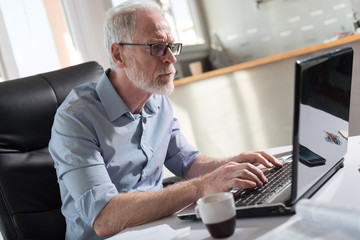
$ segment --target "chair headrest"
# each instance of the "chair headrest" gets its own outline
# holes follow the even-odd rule
[[[0,83],[0,152],[24,152],[39,149],[47,146],[50,139],[52,126],[55,113],[58,107],[73,88],[86,82],[97,82],[103,73],[103,69],[97,62],[88,62],[82,64],[50,72],[13,80],[11,80]]]

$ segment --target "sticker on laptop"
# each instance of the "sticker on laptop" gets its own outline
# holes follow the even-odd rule
[[[340,136],[337,135],[329,132],[325,131],[325,139],[326,141],[331,143],[334,144],[338,145],[342,145],[342,143],[340,139]]]

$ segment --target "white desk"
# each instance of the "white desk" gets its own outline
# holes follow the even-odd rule
[[[359,188],[349,188],[356,186],[360,181],[360,136],[358,136],[349,138],[348,152],[345,157],[344,168],[340,169],[320,190],[316,192],[312,199],[327,202],[336,205],[341,205],[345,203],[348,206],[358,206],[360,202],[360,190],[356,190]],[[263,235],[281,224],[282,224],[290,220],[295,216],[288,216],[284,217],[266,217],[262,218],[240,219],[237,220],[235,234],[228,239],[254,239]],[[146,224],[128,229],[125,231],[141,230],[163,224],[167,224],[174,229],[178,229],[190,226],[191,228],[189,239],[194,240],[205,240],[212,239],[209,234],[205,226],[201,222],[193,221],[186,221],[180,220],[174,215]],[[289,147],[270,149],[268,152],[273,154]]]

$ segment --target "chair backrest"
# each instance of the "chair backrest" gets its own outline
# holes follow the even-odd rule
[[[76,86],[86,82],[97,82],[103,73],[103,69],[97,62],[89,62],[55,71],[0,83],[0,229],[5,239],[64,239],[65,233],[65,220],[61,213],[61,200],[53,161],[47,149],[51,134],[51,129],[56,110],[71,90]]]

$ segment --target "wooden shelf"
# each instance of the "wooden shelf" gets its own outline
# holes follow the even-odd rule
[[[308,47],[303,48],[279,54],[250,61],[230,66],[223,68],[202,73],[198,75],[182,78],[174,81],[175,86],[178,86],[190,83],[209,78],[224,74],[230,73],[236,71],[250,68],[274,62],[283,60],[289,58],[306,54],[338,46],[346,44],[360,40],[360,34],[356,34],[347,37],[341,38],[337,40],[325,43],[322,43]]]

